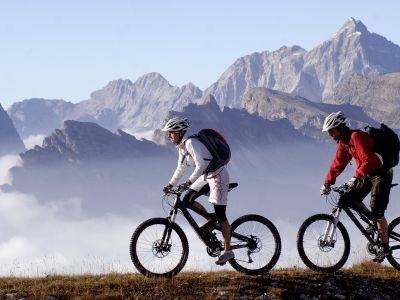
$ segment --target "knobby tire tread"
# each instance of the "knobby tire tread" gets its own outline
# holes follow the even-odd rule
[[[400,225],[400,217],[398,217],[395,219],[389,224],[388,228],[389,236],[390,234],[397,225],[398,227],[397,229],[399,230],[397,233],[400,233],[400,228],[399,223]],[[400,262],[395,259],[392,255],[388,255],[387,259],[392,266],[396,269],[400,271]],[[400,253],[400,251],[398,250],[397,249],[398,256]],[[389,239],[390,241],[390,238]]]
[[[271,221],[264,217],[259,215],[252,214],[250,215],[245,215],[240,217],[234,221],[231,225],[231,232],[234,232],[237,227],[242,224],[246,222],[255,221],[259,222],[265,225],[269,229],[273,236],[275,241],[275,250],[273,255],[271,259],[264,267],[257,269],[248,269],[242,266],[235,261],[235,259],[230,260],[229,262],[233,268],[239,272],[244,273],[248,275],[258,275],[265,274],[275,266],[280,256],[281,250],[281,239],[278,231]]]
[[[345,248],[343,255],[339,261],[335,265],[328,267],[322,267],[314,264],[307,256],[304,250],[303,240],[305,232],[309,226],[316,221],[322,220],[325,221],[333,221],[333,217],[329,215],[325,214],[316,214],[306,219],[300,227],[298,232],[297,241],[297,247],[299,255],[303,262],[308,267],[312,270],[320,272],[333,273],[339,270],[346,262],[349,256],[350,252],[350,239],[348,233],[343,224],[339,221],[337,225],[337,230],[339,230],[343,237]]]
[[[171,223],[165,218],[152,218],[140,224],[136,229],[133,234],[131,238],[130,245],[130,254],[132,262],[140,273],[148,277],[171,277],[176,275],[182,270],[186,263],[188,258],[189,250],[189,246],[187,238],[184,232],[180,226],[175,223]],[[149,227],[158,224],[171,226],[173,231],[175,231],[181,240],[182,244],[183,250],[182,256],[180,261],[176,267],[170,271],[162,274],[154,273],[146,269],[141,263],[137,255],[136,250],[136,244],[139,237],[142,232]]]

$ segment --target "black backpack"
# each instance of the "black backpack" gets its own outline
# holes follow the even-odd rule
[[[212,129],[201,129],[197,134],[193,135],[188,138],[194,138],[198,139],[202,143],[203,143],[209,152],[211,153],[212,157],[209,164],[204,173],[205,174],[213,172],[217,170],[221,167],[225,165],[230,161],[231,155],[230,147],[225,139],[221,134],[216,131]]]
[[[377,153],[382,156],[383,162],[383,168],[387,170],[395,166],[399,163],[400,142],[398,135],[391,129],[382,122],[380,128],[371,127],[369,126],[365,127],[365,130],[368,134],[374,141],[374,146],[373,150]]]

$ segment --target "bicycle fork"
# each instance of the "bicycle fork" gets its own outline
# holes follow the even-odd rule
[[[320,241],[320,245],[324,247],[325,246],[334,247],[336,241],[334,239],[337,227],[337,225],[339,221],[339,217],[341,212],[341,208],[336,208],[331,212],[330,216],[333,216],[333,220],[332,221],[328,221],[323,235]]]
[[[167,225],[164,230],[160,245],[162,249],[170,250],[169,249],[170,245],[168,243],[170,239],[172,231],[172,227],[171,225]],[[172,209],[169,213],[169,215],[167,218],[170,224],[175,223],[176,215],[177,215],[177,211],[176,209]]]

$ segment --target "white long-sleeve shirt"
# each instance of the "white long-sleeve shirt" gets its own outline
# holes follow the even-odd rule
[[[212,158],[211,154],[205,146],[205,145],[195,138],[190,138],[183,142],[183,147],[178,149],[179,154],[177,167],[169,183],[174,186],[178,184],[179,181],[182,177],[187,167],[187,165],[191,165],[195,167],[193,172],[188,179],[193,183],[203,174]],[[213,174],[211,173],[208,175],[213,176]],[[218,170],[213,173],[220,172]]]

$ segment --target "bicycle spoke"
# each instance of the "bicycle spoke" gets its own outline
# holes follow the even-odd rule
[[[179,271],[186,262],[188,249],[187,240],[182,230],[176,225],[170,225],[166,219],[150,219],[139,226],[132,237],[131,244],[131,258],[138,270],[145,275],[172,275]],[[162,241],[167,226],[173,226],[168,230],[171,230],[169,237],[168,241]]]
[[[307,219],[302,225],[299,230],[297,244],[298,250],[301,258],[305,264],[313,270],[330,272],[339,269],[346,261],[349,254],[349,250],[350,244],[347,232],[341,223],[338,224],[333,235],[332,234],[333,227],[331,227],[329,236],[325,236],[326,229],[329,221],[331,222],[331,217],[327,215],[316,215]]]
[[[280,252],[280,237],[274,226],[266,219],[260,216],[254,215],[248,215],[240,218],[232,224],[232,231],[237,235],[232,237],[231,243],[234,247],[235,259],[229,262],[236,270],[251,274],[258,274],[266,271],[272,268],[278,259]],[[241,241],[241,238],[237,234],[246,237],[246,241]]]
[[[389,224],[389,245],[391,249],[392,254],[388,257],[388,260],[391,265],[398,270],[400,270],[400,238],[399,240],[400,234],[400,218],[398,218],[394,220]]]

